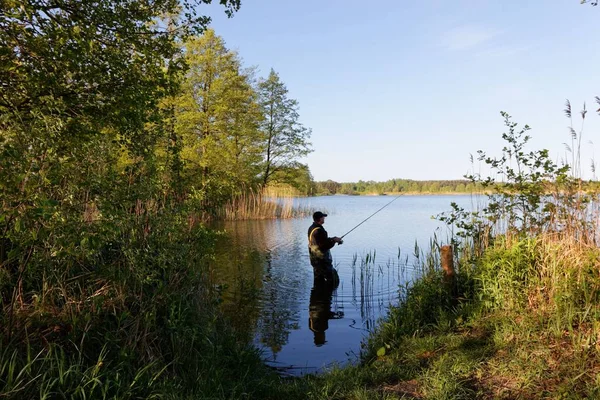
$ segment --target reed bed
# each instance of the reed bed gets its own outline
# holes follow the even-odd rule
[[[294,197],[291,190],[287,191],[268,189],[261,191],[250,191],[236,196],[216,212],[216,218],[218,219],[231,221],[236,220],[279,219],[287,219],[308,216],[312,212],[310,208],[295,205]]]

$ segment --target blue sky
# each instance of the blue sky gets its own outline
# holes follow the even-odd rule
[[[565,158],[564,142],[570,144],[569,123],[563,112],[565,100],[569,99],[578,111],[586,101],[589,110],[583,133],[582,163],[584,176],[591,178],[590,161],[594,156],[594,147],[600,144],[600,119],[594,97],[600,95],[600,6],[580,5],[578,0],[431,0],[427,1],[283,0],[243,0],[241,10],[231,19],[227,19],[215,4],[201,10],[214,18],[212,26],[231,49],[238,51],[246,66],[257,66],[259,76],[266,76],[273,67],[288,88],[290,97],[299,100],[301,122],[312,129],[313,153],[305,160],[316,180],[332,179],[341,182],[364,180],[413,179],[459,179],[472,169],[469,157],[481,149],[492,155],[500,155],[504,129],[500,110],[510,112],[515,121],[532,127],[530,149],[547,148],[557,161]],[[578,132],[582,120],[576,117],[574,126]]]

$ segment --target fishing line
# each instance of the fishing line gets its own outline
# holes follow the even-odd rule
[[[391,201],[386,204],[378,210],[365,219],[349,231],[339,238],[342,239],[351,232],[357,228],[369,219],[382,210],[398,199],[401,195],[398,195]]]

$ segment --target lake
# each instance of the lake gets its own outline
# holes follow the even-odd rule
[[[437,195],[433,196],[401,196],[396,199],[391,196],[331,196],[293,199],[296,205],[322,211],[328,214],[324,226],[330,236],[341,236],[388,203],[393,202],[345,237],[343,244],[332,249],[333,260],[340,277],[340,285],[333,291],[313,286],[313,275],[308,256],[307,241],[307,230],[312,222],[312,217],[281,220],[241,221],[220,224],[216,227],[226,232],[218,241],[216,257],[213,266],[214,279],[220,284],[223,297],[223,309],[241,336],[252,341],[261,350],[266,363],[288,374],[298,375],[323,371],[334,364],[341,365],[358,361],[362,342],[380,319],[386,315],[389,305],[397,302],[399,285],[404,285],[416,277],[418,261],[415,256],[415,243],[426,253],[434,234],[441,245],[449,242],[450,233],[447,226],[431,217],[450,209],[450,203],[455,202],[467,209],[472,209],[473,198],[468,195]]]

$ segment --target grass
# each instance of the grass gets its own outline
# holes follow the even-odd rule
[[[3,338],[0,349],[0,397],[5,398],[209,398],[220,399],[257,398],[318,399],[473,399],[598,398],[600,381],[600,277],[598,271],[600,252],[592,243],[576,240],[569,234],[548,233],[534,237],[497,236],[480,257],[464,256],[457,259],[456,288],[446,286],[434,242],[430,253],[414,250],[422,267],[422,277],[400,291],[400,302],[364,344],[361,363],[317,376],[289,379],[279,376],[262,364],[258,352],[236,338],[231,325],[218,313],[217,298],[207,290],[202,259],[211,255],[207,248],[196,247],[211,240],[203,232],[188,231],[186,240],[170,230],[172,220],[155,224],[144,241],[122,242],[115,257],[106,257],[104,266],[89,276],[73,280],[69,274],[60,277],[61,286],[45,277],[34,296],[34,282],[25,278],[23,291],[16,299],[10,340],[7,333],[7,313],[3,313]],[[365,284],[378,274],[374,253],[359,262]]]
[[[213,234],[200,226],[188,229],[184,215],[145,214],[145,219],[120,220],[121,226],[107,230],[107,224],[80,225],[79,221],[59,221],[52,228],[54,234],[45,237],[44,244],[32,246],[25,266],[16,258],[9,259],[0,281],[3,311],[0,315],[0,398],[15,399],[44,398],[94,399],[175,398],[278,398],[279,377],[262,364],[259,354],[250,344],[238,339],[229,321],[225,320],[218,309],[219,297],[210,280],[206,264],[211,257]],[[79,237],[77,246],[69,246],[75,236]],[[14,247],[9,254],[18,254]]]
[[[0,397],[10,399],[33,398],[201,398],[226,399],[277,398],[296,399],[475,399],[598,398],[600,383],[600,251],[591,241],[577,240],[568,232],[550,232],[536,236],[496,235],[480,257],[469,249],[458,255],[455,287],[446,286],[439,264],[438,246],[432,241],[430,253],[415,249],[415,258],[421,265],[422,277],[400,290],[400,301],[363,346],[362,363],[321,375],[286,379],[263,365],[256,350],[236,337],[231,321],[225,320],[218,310],[218,295],[211,291],[204,260],[210,260],[210,234],[199,227],[187,231],[185,217],[178,223],[168,218],[151,221],[151,228],[132,235],[106,233],[102,243],[114,243],[100,261],[79,255],[80,267],[68,263],[72,253],[59,260],[65,267],[59,277],[45,272],[39,282],[24,273],[21,287],[4,284],[4,293],[12,287],[11,318],[3,301],[2,340],[0,344]],[[373,252],[360,261],[354,280],[368,293],[379,271]],[[34,263],[29,273],[46,271],[43,264]],[[10,274],[2,279],[10,283],[14,277]]]
[[[438,269],[425,269],[422,278],[409,287],[403,289],[400,306],[393,308],[366,345],[363,364],[358,368],[376,371],[395,371],[378,383],[376,378],[371,384],[371,398],[382,398],[386,392],[394,392],[398,397],[432,399],[517,399],[558,398],[573,399],[596,398],[600,395],[600,277],[597,270],[600,265],[600,250],[592,244],[574,240],[569,233],[518,238],[497,237],[481,258],[460,260],[457,278],[458,296],[452,298]],[[353,385],[349,385],[345,394],[337,394],[337,398],[352,398]]]

